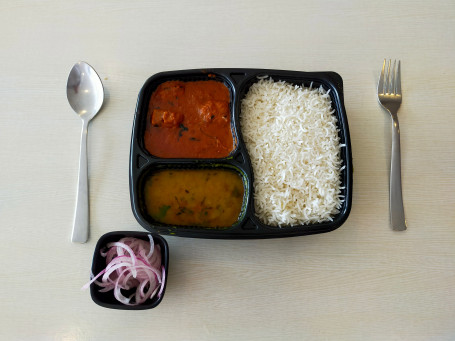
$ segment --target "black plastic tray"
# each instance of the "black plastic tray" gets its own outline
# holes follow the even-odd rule
[[[260,69],[215,68],[174,71],[158,73],[148,79],[143,86],[138,96],[132,134],[130,156],[130,196],[133,213],[139,224],[147,230],[161,234],[189,237],[210,238],[265,238],[297,236],[328,232],[336,229],[342,225],[347,219],[351,209],[352,199],[352,174],[353,170],[349,129],[343,99],[343,82],[341,76],[334,72],[306,72]],[[343,190],[342,194],[346,197],[339,212],[332,221],[307,225],[300,225],[289,227],[277,227],[265,225],[255,216],[253,197],[253,174],[249,156],[241,135],[241,131],[239,123],[241,101],[244,97],[252,84],[258,81],[260,76],[268,76],[276,81],[280,80],[299,85],[318,87],[322,85],[325,90],[329,90],[333,108],[338,121],[340,143],[346,145],[341,150],[341,157],[345,168],[341,173]],[[150,155],[144,146],[143,140],[150,97],[159,84],[172,80],[192,81],[203,80],[215,80],[223,82],[231,92],[231,121],[234,138],[237,142],[236,148],[228,157],[220,159],[163,159]],[[243,176],[245,185],[244,208],[237,223],[228,228],[223,229],[186,226],[171,226],[156,222],[146,214],[141,192],[141,186],[147,174],[158,168],[206,168],[216,166],[234,168]]]

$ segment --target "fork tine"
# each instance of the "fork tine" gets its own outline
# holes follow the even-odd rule
[[[401,90],[401,62],[399,59],[398,64],[396,79],[396,94],[401,96],[402,95]]]
[[[391,69],[391,60],[389,59],[387,67],[386,85],[386,89],[385,93],[390,93],[391,91],[392,85],[391,80],[392,82],[391,72],[390,67]]]
[[[394,62],[391,75],[391,87],[389,92],[392,94],[396,94],[396,60],[394,60]]]
[[[384,94],[384,74],[386,62],[386,59],[384,59],[384,60],[381,73],[380,76],[378,86],[378,93]]]

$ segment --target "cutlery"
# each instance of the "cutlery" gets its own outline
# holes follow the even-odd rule
[[[391,158],[389,202],[390,206],[390,219],[393,230],[400,231],[406,230],[407,227],[405,217],[402,195],[401,172],[400,130],[397,113],[402,101],[401,80],[401,62],[398,60],[398,66],[395,60],[391,71],[391,59],[387,64],[385,58],[383,64],[378,84],[378,100],[382,107],[391,114],[392,122],[392,143]]]
[[[73,110],[78,114],[82,121],[78,183],[76,204],[72,234],[71,241],[77,243],[84,243],[88,240],[89,228],[89,203],[88,180],[87,157],[87,141],[88,125],[91,120],[99,111],[103,103],[104,97],[104,89],[100,78],[93,68],[88,64],[84,62],[78,62],[72,68],[69,75],[67,85],[67,99]]]

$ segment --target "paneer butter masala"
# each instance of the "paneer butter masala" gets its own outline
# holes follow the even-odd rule
[[[231,127],[230,98],[229,89],[221,82],[213,80],[188,82],[178,81],[168,81],[159,85],[152,95],[150,100],[144,141],[146,149],[154,156],[165,158],[220,158],[228,156],[234,148],[234,142]]]

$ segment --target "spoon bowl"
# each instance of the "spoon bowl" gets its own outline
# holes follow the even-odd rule
[[[67,96],[69,104],[80,117],[90,120],[97,114],[103,104],[104,96],[104,89],[100,78],[94,69],[88,64],[84,62],[76,63],[71,70],[68,78],[67,89]]]
[[[94,69],[88,64],[84,62],[78,62],[73,66],[68,77],[67,88],[67,98],[70,105],[82,120],[82,126],[79,167],[78,186],[75,213],[71,241],[79,243],[84,243],[88,240],[89,228],[89,209],[87,159],[87,141],[88,125],[90,121],[99,111],[102,106],[104,99],[104,89],[100,78]]]

